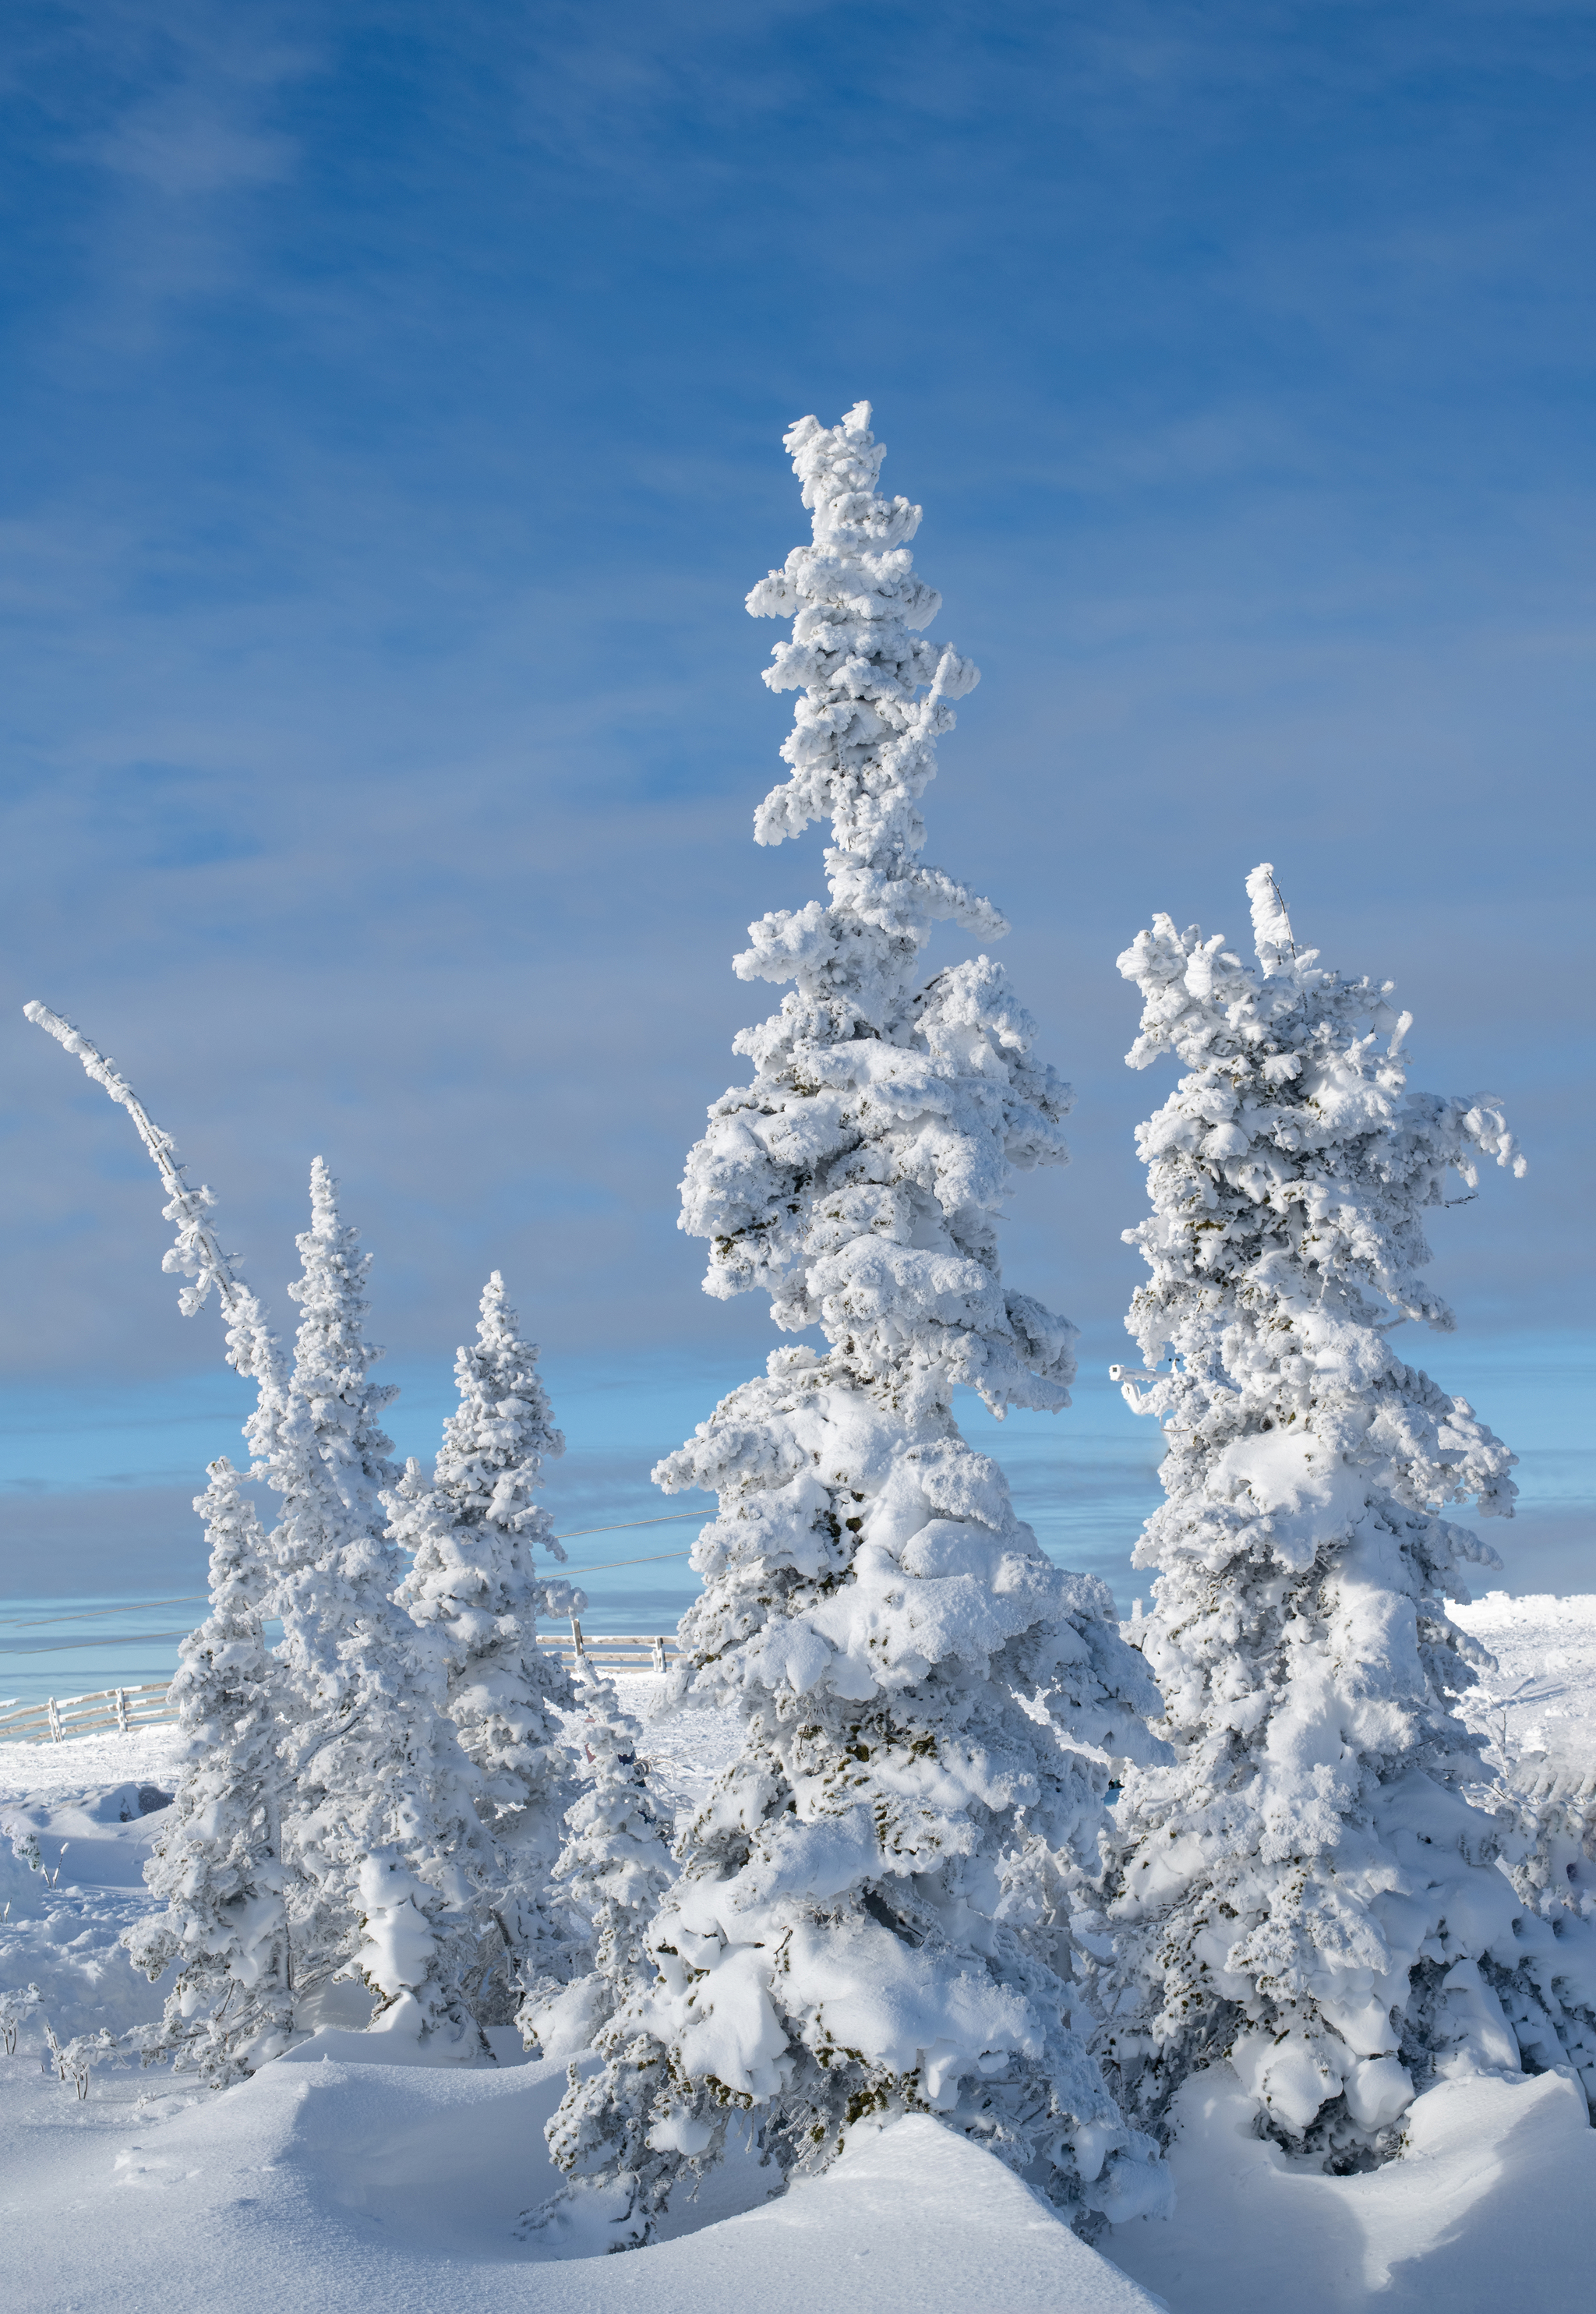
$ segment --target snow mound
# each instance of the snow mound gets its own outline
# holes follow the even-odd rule
[[[628,2256],[557,2262],[512,2235],[517,2212],[552,2186],[541,2127],[564,2086],[564,2068],[542,2062],[496,2072],[328,2062],[274,2064],[242,2087],[191,2103],[164,2121],[117,2106],[101,2076],[86,2106],[14,2065],[0,2071],[17,2159],[9,2182],[28,2215],[30,2302],[41,2314],[92,2304],[165,2314],[212,2314],[223,2274],[228,2314],[279,2314],[283,2306],[313,2305],[320,2314],[398,2314],[444,2305],[456,2314],[812,2314],[816,2306],[847,2301],[886,2314],[958,2314],[998,2296],[1005,2314],[1150,2314],[1153,2301],[1080,2240],[995,2159],[928,2118],[908,2117],[861,2141],[824,2177],[760,2207]]]
[[[1517,2079],[1481,2076],[1442,2082],[1410,2106],[1403,2158],[1376,2171],[1337,2179],[1295,2163],[1253,2133],[1253,2100],[1218,2069],[1188,2080],[1171,2108],[1180,2131],[1169,2159],[1178,2198],[1175,2220],[1162,2226],[1145,2220],[1114,2229],[1106,2246],[1115,2263],[1185,2314],[1349,2314],[1374,2307],[1388,2314],[1530,2314],[1590,2302],[1596,2264],[1596,2141],[1581,2092],[1565,2071]]]

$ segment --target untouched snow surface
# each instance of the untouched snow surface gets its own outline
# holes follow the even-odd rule
[[[498,2069],[440,2071],[353,2062],[372,2045],[334,2027],[241,2089],[207,2096],[157,2074],[97,2069],[84,2104],[41,2067],[42,2036],[30,2019],[13,2059],[0,2058],[0,2221],[27,2257],[27,2304],[45,2314],[115,2307],[119,2314],[279,2314],[285,2305],[375,2314],[534,2308],[551,2314],[779,2314],[840,2304],[858,2314],[1131,2314],[1161,2298],[1176,2314],[1535,2314],[1590,2303],[1596,2286],[1596,2140],[1574,2085],[1557,2075],[1447,2082],[1415,2103],[1404,2159],[1373,2174],[1328,2179],[1248,2135],[1221,2076],[1188,2084],[1171,2163],[1180,2199],[1176,2217],[1113,2229],[1100,2257],[1082,2246],[1000,2165],[929,2119],[905,2121],[860,2142],[826,2178],[765,2204],[757,2166],[745,2157],[672,2221],[673,2239],[622,2257],[551,2257],[550,2244],[516,2239],[516,2219],[552,2186],[541,2130],[564,2084],[563,2066],[525,2063],[505,2034]],[[146,1904],[139,1868],[180,1768],[175,1730],[0,1749],[0,1821],[34,1830],[54,1887],[0,1850],[0,1991],[36,1981],[59,2032],[117,2028],[158,2011],[161,1994],[130,1969],[116,1938]],[[1596,1757],[1596,1597],[1511,1599],[1495,1593],[1458,1617],[1496,1657],[1469,1715],[1512,1755],[1535,1747]],[[646,1725],[655,1795],[675,1811],[696,1804],[736,1745],[728,1717],[692,1709]],[[632,1677],[627,1700],[644,1712],[659,1701],[662,1683]]]
[[[1107,2247],[1115,2263],[1182,2314],[1552,2314],[1590,2305],[1596,2297],[1596,2139],[1578,2086],[1559,2073],[1528,2079],[1478,2078],[1441,2084],[1408,2110],[1408,2149],[1401,2159],[1371,2174],[1333,2179],[1297,2165],[1251,2134],[1247,2097],[1199,2076],[1176,2099],[1180,2132],[1170,2158],[1178,2205],[1168,2225],[1142,2220],[1115,2230]]]
[[[754,2211],[630,2256],[551,2261],[514,2239],[516,2212],[551,2187],[541,2125],[563,2089],[564,2068],[551,2063],[463,2072],[289,2060],[165,2120],[93,2099],[81,2106],[35,2075],[23,2096],[13,2089],[4,2218],[28,2249],[30,2305],[43,2313],[114,2306],[120,2314],[280,2314],[284,2307],[313,2306],[320,2314],[536,2310],[544,2314],[805,2314],[838,2301],[886,2314],[960,2310],[997,2300],[1011,2314],[1151,2314],[1144,2292],[1079,2241],[997,2162],[927,2118],[909,2117],[857,2146],[827,2177]]]
[[[1512,1597],[1494,1591],[1468,1606],[1452,1606],[1451,1617],[1495,1656],[1497,1669],[1480,1673],[1480,1685],[1464,1700],[1464,1714],[1473,1727],[1491,1736],[1494,1754],[1506,1761],[1533,1751],[1549,1751],[1596,1765],[1596,1595]]]

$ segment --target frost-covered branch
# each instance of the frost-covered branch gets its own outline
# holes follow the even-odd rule
[[[196,1315],[213,1286],[228,1321],[226,1360],[242,1374],[257,1382],[264,1400],[279,1394],[282,1381],[278,1347],[260,1303],[234,1268],[234,1259],[225,1252],[208,1217],[216,1201],[207,1186],[190,1184],[177,1158],[175,1139],[155,1124],[116,1066],[73,1024],[36,1000],[23,1006],[24,1017],[48,1033],[81,1063],[86,1074],[128,1114],[170,1196],[163,1216],[177,1224],[177,1240],[163,1259],[163,1271],[192,1281],[180,1290],[180,1308],[185,1316]],[[261,1450],[251,1432],[251,1444]]]

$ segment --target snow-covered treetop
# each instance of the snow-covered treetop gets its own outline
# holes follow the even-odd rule
[[[550,1514],[533,1500],[544,1456],[557,1458],[564,1453],[564,1437],[554,1425],[549,1398],[536,1365],[537,1349],[520,1339],[516,1312],[507,1304],[502,1275],[495,1270],[482,1293],[477,1341],[459,1347],[454,1366],[461,1404],[445,1420],[435,1475],[436,1488],[448,1492],[459,1514],[534,1541],[559,1561],[567,1555],[553,1536]]]
[[[358,1231],[340,1221],[335,1183],[322,1159],[314,1159],[311,1175],[312,1228],[295,1238],[303,1266],[301,1279],[287,1289],[303,1312],[296,1338],[293,1388],[278,1424],[282,1462],[273,1476],[285,1490],[289,1558],[312,1556],[381,1533],[377,1492],[398,1475],[387,1459],[392,1445],[376,1416],[399,1393],[394,1386],[371,1383],[368,1370],[384,1354],[364,1338],[365,1280],[372,1256],[357,1251]]]
[[[1389,1004],[1391,984],[1350,979],[1319,965],[1318,950],[1298,949],[1269,864],[1249,876],[1258,969],[1193,926],[1182,934],[1164,914],[1118,960],[1144,997],[1141,1033],[1127,1060],[1138,1068],[1171,1051],[1190,1073],[1138,1134],[1154,1213],[1125,1239],[1139,1245],[1154,1276],[1136,1294],[1127,1323],[1151,1365],[1172,1350],[1178,1370],[1132,1401],[1217,1450],[1226,1435],[1300,1404],[1354,1462],[1389,1461],[1388,1484],[1415,1507],[1478,1494],[1482,1513],[1511,1509],[1510,1455],[1461,1400],[1451,1400],[1396,1356],[1386,1337],[1407,1318],[1450,1330],[1453,1315],[1421,1274],[1430,1257],[1421,1216],[1445,1203],[1452,1179],[1474,1190],[1481,1155],[1524,1172],[1499,1103],[1489,1094],[1445,1098],[1407,1090],[1403,1042],[1412,1020]]]
[[[944,1402],[955,1382],[970,1382],[993,1407],[1065,1405],[1074,1329],[1026,1297],[1001,1290],[993,1223],[1013,1171],[1065,1160],[1060,1129],[1070,1091],[1030,1051],[1035,1027],[986,957],[953,966],[921,985],[917,959],[939,918],[996,938],[1007,928],[992,906],[920,859],[926,835],[917,802],[936,770],[935,741],[955,725],[949,702],[973,688],[977,670],[922,634],[940,600],[914,573],[909,546],[921,510],[876,492],[882,455],[862,402],[830,430],[806,417],[784,437],[813,517],[813,538],[751,592],[751,614],[793,617],[792,639],[776,647],[766,684],[801,693],[783,755],[792,770],[756,814],[757,840],[773,843],[829,817],[833,842],[824,853],[831,903],[766,914],[735,965],[740,976],[794,984],[776,1016],[738,1036],[734,1049],[754,1062],[754,1082],[724,1095],[687,1164],[681,1226],[712,1241],[706,1290],[721,1297],[763,1285],[784,1329],[820,1325],[857,1377],[893,1404]]]
[[[553,1838],[569,1797],[563,1747],[550,1707],[569,1700],[569,1683],[558,1661],[540,1654],[535,1617],[582,1612],[585,1595],[563,1580],[550,1581],[535,1554],[565,1560],[549,1512],[535,1501],[543,1456],[564,1452],[531,1344],[523,1339],[497,1270],[483,1291],[477,1339],[456,1353],[459,1406],[448,1418],[430,1488],[413,1459],[400,1487],[384,1497],[393,1517],[390,1538],[414,1554],[398,1596],[416,1622],[429,1631],[447,1673],[451,1713],[498,1808],[527,1828],[530,1809]]]

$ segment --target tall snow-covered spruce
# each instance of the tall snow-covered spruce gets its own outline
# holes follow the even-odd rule
[[[486,1893],[498,1878],[490,1844],[476,1809],[481,1781],[445,1711],[445,1675],[395,1594],[401,1570],[398,1550],[384,1535],[379,1490],[397,1477],[378,1417],[395,1392],[368,1378],[379,1353],[364,1335],[366,1256],[339,1214],[334,1180],[318,1158],[312,1172],[312,1228],[298,1238],[303,1276],[288,1291],[302,1309],[291,1383],[275,1426],[267,1476],[284,1498],[274,1538],[288,1731],[286,1766],[294,1800],[284,1823],[297,2022],[305,2022],[304,2000],[333,1981],[359,1974],[380,1999],[376,2023],[438,2052],[470,2055],[481,2046],[472,2000],[498,1936]]]
[[[282,1864],[276,1668],[264,1646],[260,1616],[268,1584],[264,1537],[239,1474],[224,1456],[210,1465],[207,1492],[196,1500],[210,1543],[210,1615],[182,1644],[172,1692],[190,1754],[168,1823],[145,1875],[165,1910],[137,1923],[125,1937],[135,1963],[155,1980],[175,1961],[178,1972],[157,2030],[141,2036],[146,2059],[166,2054],[216,2088],[243,2078],[286,2047],[293,2018]]]
[[[776,1016],[736,1039],[754,1075],[720,1099],[686,1169],[682,1227],[711,1241],[708,1291],[720,1296],[763,1286],[784,1330],[821,1329],[826,1346],[781,1347],[655,1475],[666,1488],[713,1488],[721,1506],[692,1554],[705,1590],[681,1629],[696,1692],[741,1712],[744,1749],[678,1842],[682,1870],[649,1938],[654,1969],[599,2035],[603,2070],[573,2084],[549,2132],[558,2159],[608,2210],[618,2242],[646,2239],[672,2187],[717,2159],[731,2115],[745,2112],[782,2175],[823,2168],[866,2117],[928,2110],[990,2146],[1072,2216],[1161,2207],[1167,2186],[1151,2142],[1128,2128],[1071,2024],[1070,1886],[1098,1838],[1108,1759],[1149,1743],[1138,1714],[1157,1700],[1098,1583],[1054,1570],[1013,1511],[1001,1471],[959,1436],[949,1400],[966,1383],[994,1409],[1066,1406],[1073,1329],[1001,1281],[994,1225],[1014,1172],[1062,1160],[1066,1089],[1031,1053],[1032,1024],[984,955],[924,976],[921,954],[939,918],[992,937],[1005,928],[992,905],[923,863],[920,799],[974,668],[922,635],[940,604],[911,567],[919,508],[876,492],[882,455],[861,402],[833,429],[805,418],[786,436],[814,535],[748,597],[750,613],[794,619],[765,681],[801,693],[784,756],[792,771],[756,815],[757,840],[773,843],[830,818],[829,902],[763,917],[736,971],[792,986]]]
[[[477,1340],[456,1353],[459,1409],[448,1418],[430,1487],[413,1459],[399,1488],[384,1497],[393,1518],[389,1539],[414,1555],[397,1595],[428,1640],[445,1689],[448,1711],[480,1778],[477,1806],[499,1850],[500,1877],[491,1906],[506,1946],[476,2004],[485,2023],[509,2022],[520,1991],[534,2001],[547,1997],[579,1960],[545,1894],[576,1788],[559,1712],[575,1700],[561,1659],[537,1646],[537,1616],[581,1612],[586,1597],[539,1562],[565,1559],[548,1511],[535,1501],[543,1458],[564,1453],[533,1347],[522,1338],[499,1273],[493,1272],[481,1297]]]
[[[1117,1956],[1105,1974],[1112,2018],[1102,2044],[1128,2111],[1153,2124],[1192,2070],[1227,2058],[1265,2124],[1291,2143],[1354,2166],[1391,2149],[1397,2116],[1437,2072],[1518,2064],[1489,1974],[1516,1961],[1514,1892],[1496,1865],[1500,1826],[1464,1801],[1480,1749],[1451,1709],[1473,1649],[1444,1612],[1469,1565],[1500,1566],[1496,1554],[1443,1514],[1471,1497],[1483,1516],[1512,1514],[1511,1454],[1471,1410],[1400,1356],[1395,1329],[1412,1320],[1448,1331],[1453,1316],[1424,1279],[1424,1214],[1475,1186],[1480,1157],[1523,1171],[1499,1107],[1490,1096],[1444,1099],[1406,1090],[1404,1035],[1383,986],[1340,976],[1296,946],[1268,865],[1248,878],[1258,967],[1161,915],[1119,960],[1145,1002],[1133,1066],[1174,1054],[1188,1073],[1139,1135],[1153,1215],[1128,1235],[1150,1265],[1126,1323],[1158,1378],[1124,1395],[1165,1426],[1164,1505],[1148,1523],[1134,1563],[1161,1569],[1141,1643],[1162,1688],[1175,1762],[1128,1776],[1106,1895]]]

